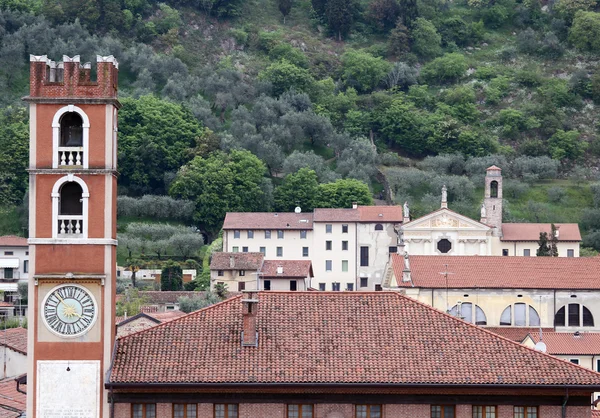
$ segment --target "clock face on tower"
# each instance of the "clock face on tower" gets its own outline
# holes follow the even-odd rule
[[[77,337],[82,335],[89,331],[96,321],[97,315],[97,307],[96,302],[92,294],[85,288],[79,285],[69,284],[56,286],[45,297],[42,304],[42,314],[43,322],[50,331],[61,337]]]

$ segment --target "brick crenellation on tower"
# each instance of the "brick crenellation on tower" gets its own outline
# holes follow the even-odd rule
[[[92,81],[91,63],[85,63],[81,66],[79,54],[73,57],[63,56],[62,61],[56,62],[49,59],[46,55],[38,56],[30,55],[31,64],[30,83],[30,98],[71,98],[75,97],[90,98],[117,98],[118,64],[113,56],[97,56],[97,81]]]

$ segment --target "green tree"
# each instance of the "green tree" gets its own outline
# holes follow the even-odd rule
[[[159,99],[153,96],[143,96],[138,99],[126,98],[121,100],[123,106],[119,113],[119,152],[120,186],[127,188],[131,194],[153,193],[160,194],[164,191],[164,176],[166,172],[175,171],[189,160],[190,156],[189,151],[196,145],[197,138],[203,135],[202,127],[194,116],[186,109],[180,105]]]
[[[309,91],[314,82],[314,79],[308,70],[297,66],[284,59],[276,63],[272,64],[259,74],[259,79],[270,82],[273,86],[273,93],[278,96],[292,88],[293,88],[297,91],[304,92]]]
[[[578,11],[575,15],[572,26],[569,32],[569,39],[578,49],[593,52],[600,52],[600,13],[582,11]]]
[[[541,232],[539,237],[538,244],[539,248],[537,249],[536,254],[538,256],[551,256],[551,250],[548,237],[548,233],[546,232]]]
[[[2,206],[15,204],[22,201],[23,197],[28,186],[28,174],[26,170],[29,158],[28,150],[29,146],[29,131],[27,122],[28,118],[27,112],[25,108],[19,108],[9,107],[4,109],[0,110],[0,205]]]
[[[373,200],[368,185],[361,181],[353,179],[340,179],[333,182],[319,185],[319,191],[315,207],[326,208],[351,208],[354,201],[361,205],[373,205]]]
[[[325,9],[325,14],[327,22],[331,30],[335,32],[339,42],[349,32],[352,26],[357,8],[354,0],[328,0]]]
[[[414,23],[414,26],[411,32],[412,42],[412,48],[414,52],[422,58],[430,59],[442,54],[441,43],[441,35],[439,35],[434,24],[431,22],[423,18],[417,18]]]
[[[319,188],[316,172],[309,168],[302,168],[295,173],[289,174],[285,177],[283,183],[275,189],[274,199],[276,211],[289,212],[293,211],[296,206],[300,206],[303,211],[312,211],[315,206],[315,202]]]
[[[392,55],[399,55],[408,52],[410,49],[410,37],[408,28],[403,24],[401,19],[399,19],[397,24],[394,29],[392,29],[388,37],[388,52]]]
[[[116,306],[116,316],[122,316],[126,315],[130,317],[136,315],[141,312],[141,308],[147,303],[147,298],[141,295],[140,294],[138,289],[134,288],[127,288],[125,291],[125,296],[117,301]]]
[[[417,0],[399,0],[399,5],[400,9],[399,12],[401,21],[403,25],[407,28],[412,29],[415,21],[419,16],[419,12],[418,7]]]
[[[161,272],[161,291],[179,291],[183,289],[183,276],[182,269],[180,265],[171,261],[168,261],[163,268]]]
[[[568,131],[558,130],[548,141],[552,158],[558,160],[567,159],[575,161],[583,156],[588,146],[588,143],[580,139],[580,133],[575,130]]]
[[[178,300],[179,307],[182,312],[187,313],[193,312],[215,304],[221,301],[221,299],[216,293],[208,292],[204,292],[192,297],[180,297]]]
[[[400,7],[396,0],[372,0],[368,7],[368,16],[370,20],[374,22],[377,28],[382,31],[386,31],[391,29],[395,26],[400,14]]]
[[[196,201],[196,208],[194,219],[198,226],[209,234],[214,235],[220,228],[227,211],[260,211],[263,207],[263,201],[264,193],[261,187],[266,169],[265,165],[258,158],[248,151],[242,150],[233,150],[229,155],[221,152],[214,153],[206,158],[196,157],[181,169],[171,187],[170,192],[172,196]]]
[[[376,88],[390,71],[392,66],[389,62],[380,57],[375,57],[368,53],[363,51],[353,50],[349,50],[342,57],[343,78],[347,85],[355,85],[358,90],[364,92],[368,92]]]
[[[466,59],[461,53],[449,53],[430,62],[422,69],[422,76],[426,81],[431,82],[443,83],[447,82],[454,81],[464,76],[468,68]]]
[[[285,25],[286,18],[289,14],[293,5],[293,0],[278,0],[278,5],[279,9],[283,16],[283,22]]]

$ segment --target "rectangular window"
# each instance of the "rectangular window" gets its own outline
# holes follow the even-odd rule
[[[240,237],[240,230],[234,230],[234,239],[239,239]]]
[[[290,283],[290,291],[297,291],[297,281],[295,280],[291,280]]]
[[[349,291],[353,291],[354,289],[354,283],[347,283],[347,285],[346,290]]]
[[[574,250],[572,249],[568,249],[567,252],[567,257],[574,257]]]
[[[342,260],[342,272],[348,272],[348,260]]]
[[[453,406],[448,406],[446,405],[442,406],[436,405],[432,405],[431,408],[431,418],[455,418],[455,407]]]
[[[239,276],[245,276],[245,270],[239,270]]]
[[[600,371],[600,359],[597,359],[596,367],[596,371]]]
[[[10,256],[14,255],[14,252],[12,251],[4,251],[4,255],[6,256]]]
[[[217,275],[220,277],[224,276],[224,271],[222,270],[218,270]]]
[[[524,249],[523,252],[523,256],[530,256],[530,249]]]
[[[309,247],[302,247],[302,256],[305,257],[309,257]]]
[[[330,234],[331,232],[332,234],[332,224],[326,224],[326,233]]]
[[[287,406],[287,418],[314,418],[313,411],[313,405],[299,404],[291,404]]]
[[[382,405],[356,405],[355,409],[356,413],[356,418],[381,418]]]
[[[238,404],[214,404],[214,418],[238,418],[239,415],[238,410]]]
[[[265,239],[271,239],[271,230],[265,230]]]
[[[239,247],[237,246],[233,246],[232,248],[232,252],[236,253],[239,252]]]
[[[513,417],[516,418],[538,418],[538,414],[537,407],[531,407],[515,406],[514,408],[514,412]]]
[[[360,287],[368,287],[368,278],[366,277],[361,277],[360,280]]]
[[[332,241],[326,241],[326,249],[327,251],[331,251],[332,249]]]
[[[242,248],[242,252],[247,253],[249,251],[247,246],[243,246]]]
[[[252,230],[248,230],[247,233],[247,238],[249,239],[253,239],[254,237],[254,231]]]
[[[332,284],[332,290],[335,291],[340,291],[340,284],[339,282],[335,282],[333,283]]]
[[[277,257],[283,257],[283,247],[277,247],[276,252]]]
[[[568,307],[568,326],[580,326],[580,319],[579,304],[569,304]]]
[[[4,279],[13,279],[14,277],[14,272],[12,268],[4,268]]]
[[[302,239],[306,239],[307,237],[307,231],[305,230],[301,230],[300,233],[300,238]]]
[[[502,252],[502,256],[508,256],[509,254],[509,250],[507,249],[503,249]]]
[[[573,358],[569,359],[570,362],[574,364],[579,365],[580,363],[580,362],[579,358]]]
[[[132,411],[132,418],[156,418],[156,404],[133,404]]]
[[[279,239],[283,239],[284,237],[284,231],[282,230],[277,230],[277,238]]]
[[[348,226],[347,224],[343,224],[342,227],[342,233],[348,233]]]
[[[496,418],[497,416],[497,407],[495,406],[473,406],[472,413],[472,418]]]
[[[342,249],[343,251],[347,251],[348,249],[348,241],[342,241]]]
[[[173,404],[173,418],[197,418],[197,404]]]
[[[238,282],[238,291],[240,292],[245,290],[245,282]]]
[[[390,246],[389,248],[389,252],[390,254],[395,253],[399,252],[398,251],[398,247],[396,246]]]
[[[263,284],[263,288],[266,292],[267,291],[271,290],[271,281],[269,280],[264,280]]]
[[[360,249],[360,266],[369,266],[369,247],[365,246],[361,246]]]
[[[331,272],[332,270],[332,260],[326,260],[326,270],[327,272]]]
[[[28,266],[29,262],[28,260],[24,260],[23,263],[23,271],[24,273],[28,273]]]
[[[324,283],[319,283],[319,290],[321,291],[325,291],[326,289],[326,284]],[[600,363],[599,364],[600,366]]]
[[[265,256],[266,256],[266,247],[260,247],[260,253],[264,254],[262,255]]]

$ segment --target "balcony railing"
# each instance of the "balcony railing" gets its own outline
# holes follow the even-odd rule
[[[59,166],[79,166],[83,165],[83,147],[58,147],[59,159]]]
[[[8,283],[12,282],[16,282],[19,280],[20,276],[20,272],[16,269],[6,269],[0,268],[0,282]]]
[[[83,215],[58,215],[58,237],[74,238],[78,238],[83,237]]]

